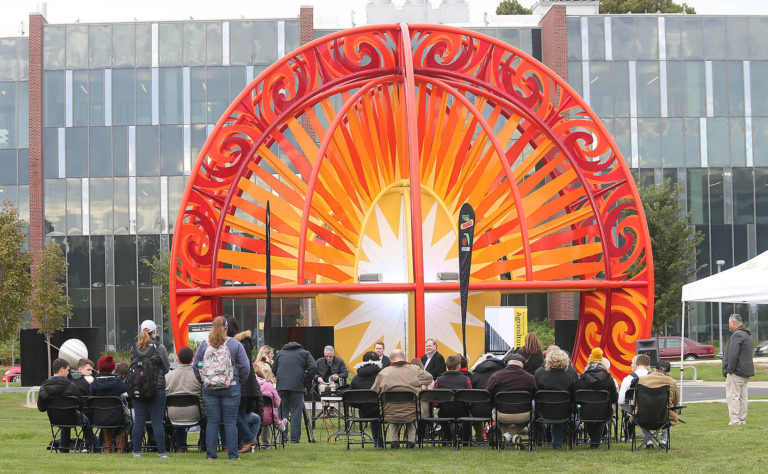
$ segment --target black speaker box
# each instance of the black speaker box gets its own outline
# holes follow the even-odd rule
[[[50,376],[48,372],[47,347],[44,336],[35,329],[21,329],[20,343],[22,378],[22,386],[32,386],[39,385]],[[99,328],[91,327],[69,327],[56,332],[51,338],[51,362],[58,357],[58,347],[69,339],[79,339],[85,344],[88,350],[88,356],[95,364],[100,355],[98,342]]]
[[[334,326],[314,326],[310,327],[271,327],[271,343],[275,350],[279,350],[287,343],[292,341],[300,343],[315,359],[323,357],[323,350],[326,345],[334,345]]]
[[[654,338],[650,339],[638,340],[636,342],[636,350],[637,354],[645,354],[649,356],[651,360],[651,366],[656,367],[658,359],[658,340]]]
[[[571,355],[573,354],[578,324],[578,320],[555,320],[554,324],[555,334],[555,344],[563,350],[567,351]]]

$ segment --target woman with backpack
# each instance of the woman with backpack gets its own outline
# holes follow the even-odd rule
[[[147,418],[150,418],[159,457],[167,460],[163,422],[166,402],[165,374],[169,372],[169,363],[167,351],[163,344],[156,341],[157,333],[156,324],[151,320],[146,320],[141,323],[138,341],[131,349],[131,363],[126,383],[129,395],[133,400],[133,407],[135,413],[131,436],[132,442],[133,458],[141,458],[141,446]]]
[[[222,315],[213,319],[213,324],[207,340],[198,347],[193,362],[193,366],[196,376],[201,380],[204,404],[207,416],[206,437],[206,453],[208,459],[217,459],[218,429],[220,422],[224,425],[225,439],[229,460],[239,460],[238,447],[238,431],[236,423],[241,395],[241,386],[249,377],[249,362],[243,346],[235,339],[227,336],[227,321]]]

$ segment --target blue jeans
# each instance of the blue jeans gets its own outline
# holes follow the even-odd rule
[[[158,454],[166,454],[164,430],[164,416],[166,400],[166,393],[165,389],[157,389],[154,399],[148,400],[133,399],[133,404],[135,415],[134,423],[131,431],[132,445],[132,451],[136,454],[140,453],[146,422],[148,417],[150,418],[155,442],[157,446]]]
[[[233,460],[238,458],[237,416],[240,399],[240,385],[234,382],[228,389],[213,390],[203,387],[203,399],[207,416],[206,439],[206,457],[216,459],[217,455],[218,428],[220,423],[224,424],[225,440],[229,459]]]
[[[603,433],[605,425],[604,423],[585,423],[585,428],[590,438],[590,447],[596,447],[600,445],[602,440]]]
[[[241,444],[250,443],[257,438],[258,431],[254,433],[251,429],[247,420],[247,411],[248,399],[241,396],[238,408],[237,421],[237,425],[239,440]]]
[[[280,419],[290,417],[290,439],[291,443],[300,443],[304,409],[304,392],[294,391],[280,391],[281,404],[279,408],[279,415]],[[283,442],[287,441],[287,430],[282,433]]]
[[[77,410],[78,420],[84,427],[84,435],[87,447],[89,448],[93,448],[94,436],[90,422],[86,415],[78,411]],[[59,451],[64,453],[69,452],[69,449],[71,441],[71,429],[67,428],[62,428],[60,434],[59,447]]]
[[[254,433],[254,438],[246,442],[254,441],[258,436],[261,426],[262,422],[261,418],[258,414],[250,412],[251,413],[247,413],[245,419],[250,429],[250,433]]]

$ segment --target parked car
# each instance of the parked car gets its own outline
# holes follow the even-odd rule
[[[756,346],[754,355],[757,356],[768,356],[768,341],[765,341]]]
[[[685,346],[683,354],[685,360],[708,359],[715,359],[714,346],[703,344],[688,338],[684,338]],[[680,337],[658,337],[659,349],[659,358],[665,360],[680,360],[681,352],[681,341]]]
[[[4,373],[0,379],[0,382],[21,382],[21,366],[16,366],[9,369]]]

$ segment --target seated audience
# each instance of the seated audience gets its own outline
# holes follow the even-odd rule
[[[490,377],[496,372],[503,369],[505,366],[503,361],[494,357],[493,354],[488,353],[480,357],[473,368],[470,378],[473,388],[478,389],[486,389],[487,383]],[[470,410],[473,416],[484,417],[492,417],[491,404],[485,403],[473,403]],[[475,434],[475,438],[479,441],[485,438],[483,423],[479,422],[474,424]]]
[[[165,375],[167,395],[186,394],[192,394],[202,401],[202,387],[200,381],[196,378],[192,364],[194,352],[190,347],[183,347],[177,352],[178,367]],[[175,422],[182,423],[200,422],[202,413],[195,407],[167,407],[168,418]],[[174,443],[176,447],[176,452],[186,452],[188,428],[180,427],[174,429]],[[204,432],[205,426],[201,424],[201,432],[200,439],[205,440]]]
[[[617,401],[618,395],[614,381],[603,362],[603,351],[599,348],[594,348],[589,356],[587,365],[584,372],[579,378],[574,385],[573,390],[606,390],[610,395],[611,404]],[[596,448],[600,446],[603,433],[605,427],[605,423],[585,423],[585,428],[590,438],[590,448]]]
[[[500,370],[495,370],[490,377],[485,387],[491,395],[491,400],[495,399],[496,394],[501,392],[518,391],[526,391],[533,395],[537,387],[532,375],[524,370],[524,363],[523,356],[519,354],[513,354],[508,358],[507,366]],[[505,442],[521,443],[519,434],[530,420],[530,406],[513,404],[502,404],[495,407],[493,411],[494,418],[498,415],[500,425],[500,432]]]
[[[435,339],[430,338],[425,340],[425,354],[421,357],[421,361],[425,370],[431,374],[434,380],[446,370],[446,364],[443,355],[438,350],[438,345]]]
[[[92,361],[86,358],[81,358],[78,362],[77,370],[70,371],[70,378],[74,386],[77,390],[77,396],[85,397],[90,395],[90,385],[93,380],[92,374],[94,365]]]
[[[378,356],[381,363],[381,369],[388,367],[390,365],[390,361],[389,357],[384,354],[385,348],[384,342],[379,341],[374,344],[374,351]]]
[[[458,354],[451,354],[446,359],[446,366],[447,370],[435,380],[433,388],[438,389],[448,389],[452,390],[467,389],[473,389],[469,376],[461,370],[461,356]],[[445,402],[439,404],[438,417],[453,418],[463,417],[469,415],[469,409],[466,403],[460,402]],[[453,431],[453,423],[440,423],[444,434],[445,432],[449,439],[453,439],[457,435]],[[467,439],[471,433],[468,425],[461,427],[465,430],[461,434],[463,440]]]
[[[355,365],[355,369],[358,373],[351,381],[350,388],[355,390],[366,389],[371,389],[377,376],[382,369],[382,364],[377,353],[369,351],[364,354],[361,363]],[[370,423],[373,440],[376,447],[381,447],[381,440],[380,423],[377,421]],[[378,409],[365,404],[360,409],[360,416],[369,418],[378,416]]]
[[[97,364],[98,372],[90,386],[90,395],[95,396],[114,396],[121,397],[124,405],[113,413],[94,413],[94,423],[98,425],[117,425],[124,422],[126,430],[130,430],[131,425],[127,402],[124,396],[127,391],[126,383],[117,375],[113,374],[115,363],[112,355],[106,355],[98,359]],[[111,453],[113,445],[117,452],[122,453],[126,446],[128,431],[119,432],[119,430],[107,429],[102,430],[104,453]]]
[[[545,361],[545,370],[539,373],[534,377],[536,382],[537,390],[567,391],[572,393],[573,386],[578,378],[578,374],[575,378],[568,370],[569,364],[569,359],[567,353],[559,349],[548,349]],[[551,424],[552,444],[552,448],[557,450],[562,449],[563,424]]]
[[[341,386],[346,385],[346,381],[349,375],[345,362],[340,358],[335,355],[335,349],[329,345],[324,347],[324,357],[316,359],[317,371],[316,380],[318,384],[332,381]]]
[[[278,410],[281,404],[281,399],[273,383],[265,379],[258,378],[262,395],[270,398],[272,402],[272,407],[268,408],[264,405],[263,413],[261,435],[261,447],[269,447],[271,442],[270,431],[266,427],[275,424],[281,433],[285,432],[288,422],[287,418],[280,419],[278,415]]]
[[[645,354],[638,354],[632,360],[632,368],[633,372],[625,377],[622,381],[618,395],[618,405],[626,412],[631,412],[630,400],[626,400],[627,391],[630,389],[634,389],[639,378],[649,374],[650,372],[650,357]]]
[[[658,360],[656,371],[650,374],[639,378],[637,384],[645,386],[649,388],[657,388],[666,385],[670,386],[668,405],[669,408],[678,406],[679,402],[679,394],[675,380],[668,375],[672,367],[668,361]],[[642,429],[643,442],[649,447],[653,446],[650,433],[646,430]],[[672,426],[676,425],[678,420],[678,413],[670,408],[669,413],[669,419]],[[661,447],[665,448],[668,442],[667,433],[665,429],[661,434],[660,439]]]
[[[564,351],[568,359],[568,367],[565,371],[575,380],[579,378],[579,374],[573,366],[570,360],[570,357],[568,353]],[[543,365],[537,369],[534,373],[534,378],[538,378],[540,374],[545,371],[545,366]],[[547,351],[543,351],[545,355],[549,350],[555,350],[553,349],[561,350],[558,345],[552,345],[548,346]]]

